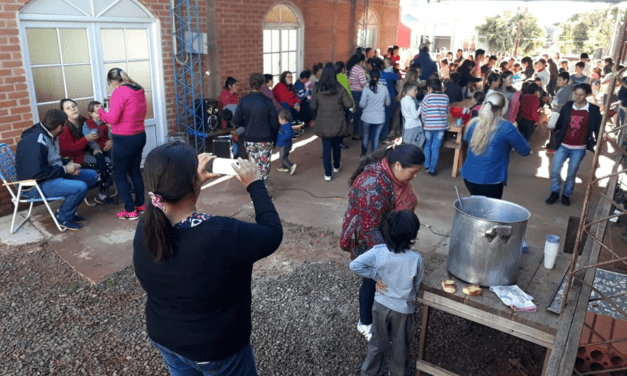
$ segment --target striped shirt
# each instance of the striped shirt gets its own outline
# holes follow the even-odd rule
[[[425,131],[439,131],[449,129],[447,116],[449,109],[449,99],[447,95],[442,93],[432,93],[426,95],[423,100],[420,107],[420,113],[422,116]]]
[[[351,91],[363,91],[364,87],[367,85],[367,81],[364,69],[358,65],[354,65],[349,74],[349,86]]]

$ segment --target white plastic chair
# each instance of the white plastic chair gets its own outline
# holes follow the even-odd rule
[[[16,165],[15,155],[11,149],[5,142],[0,145],[0,177],[10,193],[14,207],[13,215],[11,225],[11,233],[17,232],[25,222],[29,220],[35,202],[43,202],[51,215],[56,226],[62,232],[67,230],[58,223],[56,216],[48,202],[51,201],[64,201],[65,197],[45,197],[40,187],[35,179],[24,180],[20,181],[17,180]],[[29,209],[25,219],[14,229],[15,221],[20,203],[30,203]],[[29,198],[21,196],[25,187],[31,187],[31,189],[36,189],[39,193],[41,198]],[[17,191],[14,190],[17,185]]]

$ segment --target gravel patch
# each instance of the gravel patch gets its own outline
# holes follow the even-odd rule
[[[57,256],[47,242],[16,247],[0,246],[0,375],[168,375],[158,351],[149,344],[145,331],[144,314],[145,295],[134,275],[132,267],[115,274],[101,284],[93,285],[85,281]],[[328,231],[285,224],[285,238],[280,251],[255,267],[253,282],[253,331],[251,339],[260,375],[356,375],[365,356],[367,344],[357,331],[359,278],[348,271],[349,255],[337,250],[337,237]],[[434,310],[426,354],[428,360],[445,368],[463,375],[519,375],[508,359],[518,359],[531,375],[539,375],[544,355],[544,348],[496,331]],[[442,256],[425,254],[427,272],[435,269],[442,260]],[[421,310],[417,313],[416,334],[411,353],[412,364],[417,355]]]

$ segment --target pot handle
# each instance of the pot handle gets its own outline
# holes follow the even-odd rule
[[[485,231],[485,235],[488,240],[488,242],[492,242],[496,236],[498,236],[505,242],[507,242],[510,237],[512,233],[512,226],[495,226],[490,229]]]

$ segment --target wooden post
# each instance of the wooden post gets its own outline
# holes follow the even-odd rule
[[[517,51],[518,49],[521,36],[522,22],[519,22],[517,30],[517,34],[514,46],[513,55],[515,58],[517,55]]]

